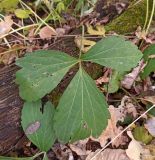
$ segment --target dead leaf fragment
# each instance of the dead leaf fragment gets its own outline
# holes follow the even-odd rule
[[[96,29],[94,29],[92,25],[87,25],[87,32],[91,35],[105,36],[105,31],[104,26],[100,25],[96,25]]]
[[[142,155],[142,160],[155,160],[155,145],[153,144],[148,145],[144,146],[144,151]]]
[[[93,152],[87,156],[86,160],[91,160],[93,157],[93,160],[130,160],[126,154],[124,150],[120,149],[105,149],[104,151],[100,153],[96,156],[95,156],[100,150],[95,151],[97,152]]]
[[[127,89],[131,89],[131,88],[135,81],[142,69],[144,65],[144,63],[142,60],[137,67],[133,69],[134,70],[130,73],[124,76],[126,77],[121,81],[121,85],[125,88]]]
[[[146,121],[145,127],[154,138],[155,136],[155,117],[151,118]]]
[[[0,24],[0,36],[2,36],[10,31],[13,24],[13,19],[12,21],[11,16],[7,16],[3,18],[5,19],[1,21]]]
[[[53,29],[47,26],[46,26],[42,28],[39,33],[41,39],[48,39],[52,37],[54,35],[56,35],[56,32],[54,28]]]
[[[53,152],[56,154],[57,159],[62,160],[74,160],[74,159],[71,149],[65,145],[56,143],[56,145],[55,143],[52,147]]]
[[[129,144],[128,149],[126,151],[127,156],[132,160],[141,160],[141,154],[142,154],[144,150],[140,143],[134,139],[133,135],[132,135],[131,131],[128,131],[127,133],[130,138],[132,139],[130,143]]]
[[[122,104],[117,107],[121,110],[122,114],[123,116],[124,114],[124,117],[129,114],[133,116],[132,117],[136,118],[138,114],[137,111],[137,105],[135,105],[130,97],[126,96],[125,95],[122,99],[121,103]]]
[[[14,62],[22,53],[22,49],[25,49],[25,47],[19,44],[18,44],[11,46],[11,48],[10,49],[0,48],[0,63],[5,63],[3,64],[8,65]]]
[[[112,139],[116,137],[122,130],[122,127],[117,127],[117,122],[120,120],[122,120],[122,117],[125,115],[122,115],[122,114],[119,109],[120,108],[115,108],[115,107],[111,105],[110,107],[109,105],[109,110],[111,115],[111,119],[109,120],[108,121],[108,125],[106,129],[106,130],[103,131],[103,132],[98,139],[98,140],[103,148],[104,146],[107,142],[108,139]],[[121,136],[117,138],[113,143],[112,141],[112,145],[118,147],[120,145],[121,145],[125,144],[128,140],[128,138],[122,135]]]
[[[69,145],[72,151],[74,151],[77,155],[81,156],[85,156],[89,154],[91,151],[86,149],[86,145],[88,141],[88,139],[83,139],[85,140],[80,140],[74,143]]]
[[[58,36],[63,36],[66,32],[64,28],[56,28],[57,37]]]
[[[41,122],[37,121],[33,123],[28,126],[25,131],[25,134],[28,135],[35,133],[40,127],[40,123]]]
[[[145,100],[152,103],[153,104],[155,104],[155,96],[145,96],[144,99]]]
[[[93,46],[97,43],[96,42],[89,40],[86,39],[81,37],[82,36],[78,36],[74,38],[76,39],[74,41],[78,48],[81,49],[82,52],[85,53]]]

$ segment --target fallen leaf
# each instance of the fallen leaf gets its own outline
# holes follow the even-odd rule
[[[136,109],[137,107],[137,105],[133,104],[132,99],[130,97],[126,96],[124,96],[121,101],[121,105],[118,106],[118,107],[121,111],[124,116],[129,115],[127,114],[132,115],[132,117],[136,118],[138,114]]]
[[[142,60],[137,67],[132,70],[132,72],[126,75],[125,76],[123,80],[122,79],[121,84],[124,88],[128,89],[132,89],[131,88],[135,81],[142,69],[144,65],[144,63]]]
[[[58,36],[63,36],[66,32],[64,28],[56,28],[57,37]]]
[[[4,63],[6,65],[8,65],[12,63],[21,55],[22,55],[22,49],[25,49],[25,47],[19,44],[17,44],[13,46],[9,49],[8,50],[3,48],[2,50],[0,47],[0,64],[1,62]],[[20,53],[19,51],[20,49]]]
[[[70,148],[64,145],[60,144],[54,144],[52,148],[52,150],[55,154],[57,158],[57,159],[62,160],[74,160],[72,152]]]
[[[29,125],[25,131],[25,134],[28,135],[35,133],[40,127],[40,122],[38,121],[35,122]]]
[[[134,139],[133,135],[132,135],[131,131],[128,131],[127,133],[130,138],[132,139],[130,143],[129,144],[128,149],[126,151],[127,156],[132,160],[141,160],[141,154],[142,154],[144,150],[140,143]]]
[[[95,152],[90,153],[87,157],[86,160],[91,160],[93,157],[93,160],[130,160],[126,154],[124,150],[120,149],[105,149],[104,151],[100,153],[96,156],[95,155],[101,150],[98,150]]]
[[[104,75],[96,80],[96,84],[99,85],[99,84],[102,85],[100,84],[105,83],[109,82],[109,77],[108,76],[110,72],[109,68],[104,74]]]
[[[80,140],[74,143],[69,145],[72,151],[74,151],[77,155],[82,156],[88,155],[91,151],[86,149],[86,144],[88,141],[88,139],[84,139],[86,140]]]
[[[144,146],[144,150],[145,149],[143,153],[142,154],[142,160],[155,160],[155,145],[153,144],[148,145]]]
[[[11,16],[7,16],[3,18],[5,19],[1,21],[0,24],[0,36],[2,36],[10,31],[13,24],[13,19],[12,21]]]
[[[101,35],[99,36],[105,36],[105,31],[104,26],[100,25],[96,25],[96,29],[94,29],[92,25],[87,25],[87,32],[91,35],[99,35],[97,36]]]
[[[31,13],[31,11],[29,10],[25,10],[27,9],[23,10],[25,9],[16,9],[15,12],[16,17],[21,18],[19,19],[24,19],[29,18],[29,17]]]
[[[155,96],[145,96],[144,99],[145,100],[152,103],[153,104],[155,104]]]
[[[53,29],[48,27],[49,26],[46,26],[42,28],[39,33],[41,39],[48,39],[52,37],[54,35],[56,35],[56,32],[54,28]]]
[[[145,127],[154,138],[155,136],[155,117],[153,117],[151,118],[146,121]]]
[[[143,144],[148,144],[152,139],[153,137],[150,135],[145,127],[135,127],[135,129],[133,131],[133,135],[135,139],[136,140],[145,143]]]
[[[112,139],[114,138],[122,131],[122,127],[117,127],[117,123],[120,119],[122,122],[122,118],[125,116],[120,112],[120,109],[119,108],[115,108],[115,107],[111,105],[110,107],[109,105],[109,111],[111,115],[111,119],[109,120],[108,121],[108,125],[106,129],[106,130],[103,131],[103,132],[98,139],[98,140],[103,148],[106,143],[107,143],[108,139]],[[113,143],[112,141],[112,145],[118,147],[120,145],[124,145],[128,140],[126,136],[122,135],[121,136],[117,138]]]
[[[76,39],[74,41],[78,48],[84,53],[86,53],[90,48],[96,44],[96,42],[89,40],[86,39],[81,37],[82,36],[78,36],[74,38]]]

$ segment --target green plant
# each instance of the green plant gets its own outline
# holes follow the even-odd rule
[[[145,79],[151,72],[155,71],[155,44],[150,45],[148,48],[147,48],[144,50],[143,57],[146,64],[146,66],[144,68],[143,72],[141,74],[142,79]]]
[[[119,72],[129,71],[131,68],[135,67],[142,56],[141,51],[132,43],[120,37],[113,36],[105,38],[96,43],[86,54],[80,54],[79,58],[77,59],[59,51],[37,51],[17,60],[16,64],[22,68],[16,74],[16,82],[19,86],[20,96],[26,101],[22,111],[22,125],[25,132],[29,139],[41,150],[45,152],[48,151],[56,139],[64,143],[71,142],[91,136],[98,137],[105,128],[106,128],[109,116],[108,107],[107,103],[103,95],[96,86],[93,80],[82,67],[82,63],[90,61],[91,62],[99,64],[103,66],[109,67]],[[54,107],[49,101],[43,107],[40,99],[53,90],[60,82],[66,73],[76,64],[79,64],[79,69],[63,94],[56,109]]]

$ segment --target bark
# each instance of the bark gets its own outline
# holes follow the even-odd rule
[[[18,67],[14,65],[12,66],[8,66],[1,69],[0,70],[0,155],[6,153],[16,145],[19,140],[23,136],[23,132],[20,125],[20,114],[22,107],[23,103],[21,99],[18,94],[18,87],[15,83],[15,73],[18,69]]]

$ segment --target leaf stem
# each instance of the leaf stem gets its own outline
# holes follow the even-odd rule
[[[155,0],[153,0],[153,2],[151,14],[148,24],[146,30],[146,36],[147,34],[149,29],[152,21],[155,9]]]
[[[84,25],[82,25],[82,30],[81,41],[81,45],[80,43],[81,47],[80,48],[79,59],[81,59],[83,47],[84,47],[83,43],[84,35]]]
[[[84,31],[85,33],[84,25],[82,23],[82,28],[81,41],[81,45],[80,43],[81,47],[80,48],[79,59],[81,59],[82,54],[82,50],[84,46],[83,45]],[[82,1],[81,15],[82,18],[83,15],[83,7],[84,5]]]
[[[40,152],[33,156],[33,160],[34,159],[43,154],[45,155],[46,153],[47,152],[43,151],[41,152]]]
[[[149,0],[147,0],[146,12],[145,23],[143,27],[143,31],[144,30],[146,29],[147,21],[148,23],[149,10]]]

